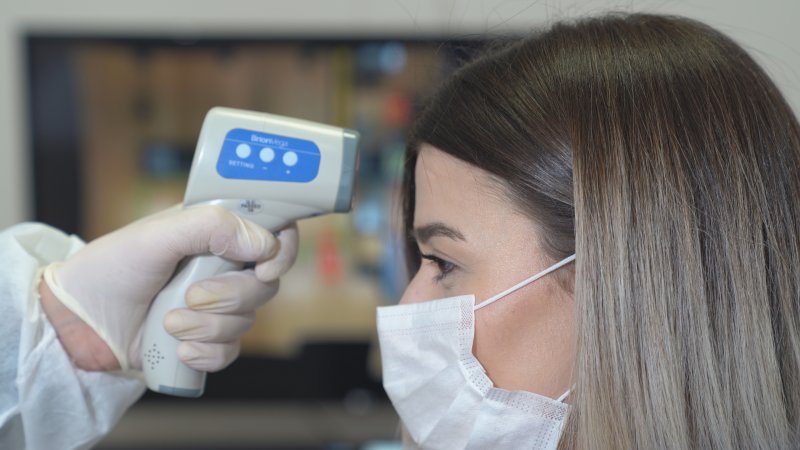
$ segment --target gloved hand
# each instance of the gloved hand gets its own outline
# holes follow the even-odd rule
[[[177,350],[180,359],[195,370],[212,371],[223,369],[238,356],[239,347],[238,338],[248,330],[254,321],[256,309],[277,293],[278,278],[290,268],[296,258],[298,233],[295,224],[281,231],[277,239],[267,230],[218,207],[201,206],[184,209],[174,208],[145,218],[91,242],[65,261],[48,266],[44,273],[45,285],[65,307],[89,327],[111,351],[123,370],[141,369],[141,342],[143,323],[150,304],[172,275],[178,263],[187,256],[212,253],[230,260],[257,263],[254,269],[228,273],[194,283],[186,292],[187,308],[173,310],[165,316],[164,324],[168,332],[182,341]],[[46,302],[44,293],[42,303],[68,352],[82,340],[74,336],[75,319],[52,319],[61,306]],[[94,351],[86,344],[83,351]],[[102,363],[100,369],[109,369]]]

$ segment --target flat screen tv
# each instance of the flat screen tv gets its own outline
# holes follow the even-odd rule
[[[407,127],[433,88],[481,46],[480,40],[439,38],[410,39],[396,36],[304,38],[267,36],[183,39],[153,36],[63,35],[28,33],[26,40],[29,117],[36,219],[90,240],[152,212],[180,203],[203,115],[213,106],[227,106],[296,117],[357,129],[361,133],[359,186],[352,214],[327,216],[300,222],[301,245],[297,264],[282,281],[280,294],[259,312],[257,323],[243,340],[242,357],[228,369],[209,376],[203,401],[221,399],[299,400],[342,399],[355,392],[385,402],[379,378],[379,360],[375,337],[375,306],[397,302],[406,282],[398,224],[398,194]],[[170,399],[152,394],[148,398]]]

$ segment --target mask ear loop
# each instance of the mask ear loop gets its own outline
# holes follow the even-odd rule
[[[571,386],[566,392],[556,399],[556,401],[560,403],[564,401],[570,394],[573,388]]]
[[[474,306],[474,311],[489,305],[511,293],[512,293],[548,274],[570,263],[576,259],[576,255],[573,254],[550,267],[526,279],[498,294]]]

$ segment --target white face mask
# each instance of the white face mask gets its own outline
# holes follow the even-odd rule
[[[475,295],[465,295],[418,303],[377,308],[377,324],[383,371],[383,385],[409,434],[416,444],[425,449],[472,449],[505,448],[556,449],[569,408],[563,401],[569,391],[556,400],[525,391],[508,391],[495,387],[472,352],[474,333],[474,311],[502,298],[574,260],[573,255],[547,269],[476,305]]]

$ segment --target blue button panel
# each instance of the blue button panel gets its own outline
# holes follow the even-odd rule
[[[217,165],[217,171],[222,177],[232,179],[275,181],[306,183],[312,181],[318,175],[321,157],[319,147],[313,142],[307,140],[236,128],[228,132],[224,141]]]

